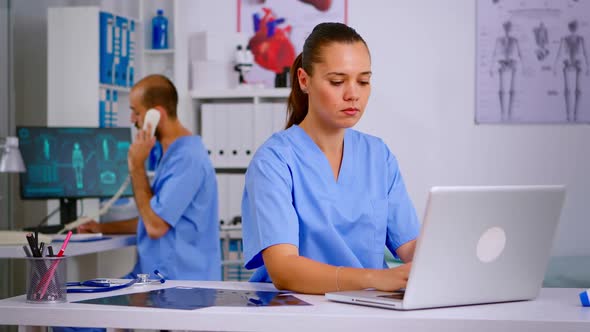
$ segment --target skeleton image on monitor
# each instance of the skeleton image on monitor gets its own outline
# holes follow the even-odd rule
[[[590,70],[586,51],[584,37],[577,33],[578,25],[577,20],[572,20],[568,25],[569,34],[561,38],[560,44],[558,49],[553,68],[554,74],[557,74],[558,64],[563,52],[564,54],[563,67],[562,67],[564,82],[564,94],[566,113],[567,122],[573,122],[577,121],[579,104],[582,94],[580,87],[580,75],[582,71],[582,59],[586,68],[586,75],[590,75]]]
[[[512,25],[511,21],[507,21],[502,24],[505,35],[500,36],[496,40],[492,57],[492,67],[489,74],[493,77],[495,68],[497,68],[499,83],[499,99],[501,115],[501,120],[504,121],[511,119],[515,93],[515,76],[517,69],[518,61],[522,62],[522,58],[518,40],[511,35]]]

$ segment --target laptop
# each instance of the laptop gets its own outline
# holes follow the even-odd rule
[[[565,186],[489,186],[433,187],[430,191],[420,234],[417,241],[412,267],[405,290],[396,292],[384,292],[372,290],[329,292],[325,294],[326,298],[333,301],[401,310],[406,310],[526,300],[534,299],[539,293],[547,266],[565,195]]]

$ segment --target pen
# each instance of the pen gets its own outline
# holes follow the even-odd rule
[[[32,255],[30,251],[28,246],[27,245],[23,245],[23,249],[27,257],[32,257]]]
[[[50,245],[48,246],[47,247],[49,256],[52,257],[54,256],[53,249],[51,245]]]
[[[33,233],[28,233],[26,236],[26,238],[29,244],[33,257],[40,257],[40,254],[38,249],[36,245]]]
[[[62,257],[64,253],[70,239],[72,235],[72,231],[70,230],[67,234],[65,239],[61,247],[59,253],[58,251],[57,257]]]
[[[165,277],[156,269],[154,272],[154,274],[160,278],[160,283],[165,283]]]
[[[44,255],[45,243],[43,242],[41,242],[39,246],[40,257],[43,257]]]

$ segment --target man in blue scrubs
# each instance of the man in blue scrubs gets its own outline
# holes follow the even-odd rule
[[[80,227],[81,232],[101,232],[106,234],[123,233],[137,233],[137,246],[138,258],[132,274],[142,273],[151,274],[151,278],[157,278],[152,274],[157,268],[167,279],[198,280],[221,280],[221,259],[219,237],[217,189],[215,173],[205,148],[199,136],[195,136],[179,122],[176,111],[178,96],[174,85],[166,77],[159,75],[150,75],[138,82],[131,90],[129,97],[132,112],[131,120],[139,130],[128,152],[128,164],[132,182],[135,201],[140,216],[129,220],[100,224],[93,221]],[[156,169],[153,183],[150,187],[145,168],[145,162],[157,139],[160,144],[163,154]],[[156,127],[155,137],[150,137],[149,130],[141,130],[148,109],[156,109],[160,114],[160,120]]]
[[[397,160],[381,139],[351,129],[360,119],[366,107],[370,93],[371,63],[366,42],[351,28],[341,23],[323,23],[316,26],[305,42],[302,52],[292,66],[292,89],[288,107],[289,115],[287,129],[275,134],[258,149],[246,173],[246,184],[242,202],[244,252],[246,269],[256,269],[251,281],[273,282],[276,287],[302,293],[321,294],[331,291],[371,288],[387,291],[399,289],[406,286],[420,224],[402,178]],[[385,247],[408,264],[389,270],[384,259]]]

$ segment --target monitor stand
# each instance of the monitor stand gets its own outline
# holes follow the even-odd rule
[[[65,225],[77,219],[78,215],[77,214],[77,200],[70,198],[59,198],[60,208],[60,224]]]
[[[26,231],[37,231],[41,233],[48,234],[54,234],[62,230],[65,225],[77,219],[77,199],[69,198],[59,198],[60,224],[54,225],[46,225],[26,227],[23,229]],[[73,231],[75,234],[76,232],[74,229]]]

